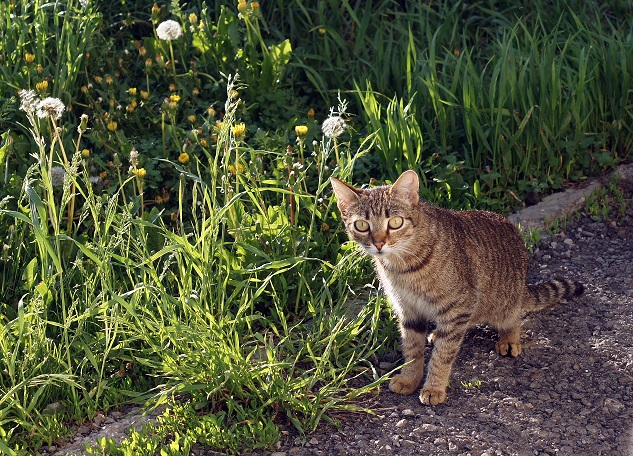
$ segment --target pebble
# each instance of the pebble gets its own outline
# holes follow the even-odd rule
[[[413,410],[409,409],[405,409],[402,411],[402,415],[407,416],[411,416],[409,417],[415,416],[415,412]]]

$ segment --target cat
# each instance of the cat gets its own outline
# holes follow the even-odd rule
[[[528,255],[518,228],[499,214],[483,211],[456,211],[444,209],[419,200],[419,178],[414,171],[409,170],[400,175],[393,185],[364,189],[355,188],[333,177],[331,181],[347,234],[371,256],[380,282],[398,318],[401,340],[401,350],[407,363],[390,381],[389,388],[396,393],[408,395],[416,391],[422,381],[427,328],[430,321],[435,322],[434,341],[426,378],[420,393],[420,401],[428,406],[445,402],[447,385],[452,367],[468,329],[474,325],[487,324],[497,329],[500,337],[494,349],[501,355],[519,356],[522,350],[520,336],[522,319],[529,312],[544,308],[561,300],[580,296],[584,290],[583,284],[570,279],[558,278],[535,285],[526,284]]]

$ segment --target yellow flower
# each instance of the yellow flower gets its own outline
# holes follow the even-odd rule
[[[208,147],[208,141],[207,141],[203,139],[202,138],[199,142],[202,147]]]
[[[35,56],[34,54],[26,53],[24,59],[25,57],[25,61],[29,64],[31,63],[35,60]]]
[[[244,13],[247,9],[247,4],[245,0],[239,0],[238,3],[237,8],[240,13]]]
[[[246,130],[245,124],[243,122],[232,127],[232,131],[233,135],[237,138],[241,138],[245,134]]]
[[[45,92],[48,88],[48,82],[47,80],[43,80],[43,81],[36,83],[36,87],[37,91],[41,92]]]
[[[95,76],[94,78],[95,82],[100,83],[102,82],[103,78],[100,76]]]
[[[194,96],[198,96],[200,92],[199,88],[195,87],[192,90],[193,97]]]
[[[112,132],[114,132],[117,130],[118,124],[116,121],[110,121],[107,125],[107,129]]]
[[[214,117],[216,115],[216,111],[213,106],[210,106],[207,110],[207,114],[212,117]]]
[[[315,112],[313,108],[310,108],[307,114],[307,115],[309,119],[313,119],[315,115]]]
[[[173,94],[174,95],[170,95],[169,100],[170,102],[177,103],[181,100],[181,97],[179,95]]]
[[[193,24],[194,24],[198,23],[198,18],[196,14],[195,13],[191,13],[189,16],[189,21]]]
[[[139,51],[140,56],[145,56],[147,52],[146,48],[144,46],[140,46],[142,47],[139,47],[138,51]]]
[[[244,166],[240,163],[238,163],[237,165],[237,169],[234,165],[230,165],[229,164],[228,169],[232,174],[243,173],[244,171]]]
[[[43,72],[43,68],[42,64],[38,64],[37,66],[37,70],[38,74],[42,74]]]
[[[298,136],[302,137],[307,135],[308,131],[308,127],[304,125],[297,125],[299,126],[295,126],[295,131]]]
[[[218,130],[222,130],[224,127],[224,122],[218,122],[216,123],[216,127]]]
[[[321,35],[325,35],[327,32],[328,31],[324,28],[322,27],[318,29],[318,31]]]
[[[84,86],[81,87],[81,92],[84,93],[88,93],[89,89],[88,87],[84,85]]]
[[[137,93],[137,88],[136,88],[133,87],[128,89],[128,93],[133,96],[135,96]]]
[[[151,67],[153,64],[153,62],[151,58],[147,58],[145,62],[146,67]]]
[[[254,10],[258,10],[260,6],[259,2],[255,1],[256,2],[251,2],[251,8]]]
[[[136,107],[131,104],[127,105],[126,108],[127,112],[131,113],[134,112],[135,108]]]
[[[176,90],[176,87],[174,83],[170,83],[169,88],[169,90],[173,92],[174,91]]]
[[[146,175],[146,173],[147,173],[145,168],[140,168],[136,170],[136,175],[139,179],[143,179]]]
[[[108,175],[107,171],[104,171],[100,173],[99,176],[102,180],[105,180],[108,176]]]
[[[155,197],[155,201],[157,204],[161,204],[163,203],[163,199],[162,196],[158,195]]]
[[[87,158],[90,156],[90,150],[88,149],[83,149],[81,153],[82,153],[82,157]]]
[[[185,164],[189,162],[190,158],[189,155],[185,152],[184,152],[179,155],[178,160],[181,164]]]
[[[200,21],[199,27],[202,31],[205,27],[205,25],[203,21]]]
[[[105,78],[105,83],[109,85],[113,83],[113,79],[111,75],[106,75]]]
[[[191,123],[195,123],[196,119],[196,116],[193,114],[192,114],[187,117],[187,118]]]
[[[140,95],[143,100],[147,100],[149,96],[149,93],[150,92],[141,90],[140,93]]]

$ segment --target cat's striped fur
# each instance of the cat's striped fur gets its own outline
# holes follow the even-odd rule
[[[528,256],[518,229],[499,214],[481,211],[450,211],[419,201],[419,180],[414,171],[405,171],[393,185],[359,190],[332,177],[332,183],[346,229],[351,239],[359,243],[373,259],[379,279],[398,317],[401,334],[401,349],[408,364],[390,382],[390,389],[396,393],[411,394],[418,388],[423,376],[425,344],[428,322],[435,321],[434,345],[420,397],[422,403],[435,405],[444,402],[450,372],[467,330],[470,326],[486,323],[497,329],[500,335],[495,349],[502,355],[518,356],[521,352],[520,336],[522,319],[527,313],[582,294],[583,285],[570,279],[560,278],[536,285],[526,284]]]

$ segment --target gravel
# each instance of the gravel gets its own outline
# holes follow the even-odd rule
[[[307,436],[299,436],[292,426],[282,427],[281,441],[274,452],[256,453],[263,456],[348,455],[588,455],[633,456],[633,281],[633,207],[623,222],[596,222],[584,215],[568,225],[566,233],[543,237],[531,263],[531,281],[546,280],[557,274],[572,277],[586,284],[586,294],[579,299],[527,316],[523,328],[523,341],[532,343],[518,358],[500,357],[494,351],[496,333],[487,327],[476,327],[469,332],[454,367],[446,403],[435,407],[421,405],[417,395],[403,396],[392,393],[385,384],[378,395],[367,397],[363,405],[373,410],[374,414],[341,414],[338,428],[323,422],[315,432]],[[78,452],[83,443],[94,441],[98,435],[125,437],[125,428],[144,420],[136,409],[127,414],[116,413],[79,431],[71,443],[61,448],[44,448],[43,454],[65,455]],[[386,373],[399,354],[389,353],[376,367]],[[192,454],[209,456],[221,454],[198,448]]]

